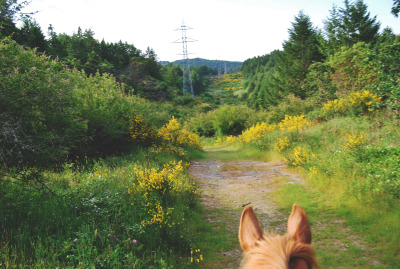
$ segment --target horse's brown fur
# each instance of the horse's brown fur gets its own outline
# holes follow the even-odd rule
[[[309,223],[306,214],[302,208],[295,204],[288,221],[288,233],[282,236],[278,235],[263,234],[257,218],[251,206],[245,208],[242,214],[239,231],[239,238],[240,244],[245,253],[244,259],[242,261],[242,268],[247,269],[268,268],[281,269],[305,269],[317,267],[314,252],[311,245],[311,232]]]

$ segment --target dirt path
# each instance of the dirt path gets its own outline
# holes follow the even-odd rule
[[[222,162],[213,160],[205,162],[193,162],[190,171],[193,176],[198,179],[202,193],[202,202],[207,212],[207,220],[217,229],[219,228],[218,223],[223,221],[229,233],[232,241],[233,248],[220,254],[221,258],[217,261],[203,265],[203,268],[238,268],[240,263],[241,255],[241,251],[237,239],[237,235],[240,217],[243,208],[248,204],[252,205],[263,227],[271,232],[282,233],[286,232],[286,226],[287,216],[282,216],[271,199],[271,193],[278,178],[287,177],[287,184],[301,183],[301,179],[284,171],[284,163],[270,163],[253,161],[235,162]],[[216,208],[224,213],[223,216],[215,212]]]
[[[242,253],[237,237],[241,212],[246,205],[251,204],[255,210],[260,222],[264,229],[274,233],[282,234],[286,232],[286,227],[288,215],[282,215],[274,201],[272,192],[282,184],[303,184],[303,180],[297,176],[288,172],[283,162],[270,162],[248,161],[226,162],[213,160],[209,161],[197,161],[192,163],[189,172],[199,181],[201,192],[201,201],[205,209],[205,216],[215,232],[213,242],[209,244],[213,246],[223,237],[227,244],[216,251],[215,257],[201,264],[200,268],[239,268]],[[313,230],[313,243],[316,248],[325,251],[319,253],[320,259],[324,259],[325,264],[330,264],[329,268],[379,268],[383,265],[379,261],[379,255],[360,236],[355,234],[343,220],[335,215],[325,211],[324,214],[319,214],[320,219],[314,221]]]

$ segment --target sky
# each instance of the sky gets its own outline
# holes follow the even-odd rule
[[[195,41],[187,43],[189,58],[203,58],[213,60],[244,61],[250,58],[267,54],[276,49],[282,49],[282,43],[288,39],[288,30],[292,25],[295,17],[301,10],[309,16],[314,26],[323,29],[323,21],[327,19],[333,6],[343,7],[343,0],[111,0],[33,0],[23,11],[37,11],[33,17],[41,27],[43,32],[47,34],[48,25],[52,25],[56,33],[65,33],[71,35],[80,27],[84,30],[91,29],[95,34],[95,38],[100,41],[103,39],[107,42],[126,42],[145,52],[147,47],[153,48],[160,61],[174,61],[182,58],[182,32],[178,30],[183,24],[193,29],[186,31],[187,39]],[[364,0],[372,17],[377,15],[377,19],[381,24],[381,30],[389,26],[396,34],[400,34],[400,17],[396,18],[390,13],[392,6],[393,0]]]

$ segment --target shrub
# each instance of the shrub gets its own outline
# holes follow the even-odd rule
[[[129,120],[128,116],[137,101],[135,97],[126,95],[122,86],[116,82],[114,78],[106,74],[102,76],[98,73],[88,78],[84,72],[68,69],[60,62],[50,60],[47,56],[37,54],[35,50],[25,50],[10,39],[3,39],[0,43],[0,96],[0,120],[2,124],[0,128],[0,160],[8,165],[47,167],[61,163],[69,157],[105,154],[127,149],[130,142]]]
[[[35,50],[25,50],[13,41],[7,38],[0,41],[0,119],[1,123],[0,132],[0,161],[8,165],[31,166],[48,166],[66,158],[72,148],[86,140],[82,135],[86,129],[86,121],[79,116],[79,112],[74,107],[77,101],[74,91],[76,72],[68,71],[60,62],[52,61],[48,57],[36,55]]]
[[[317,100],[310,98],[304,100],[292,94],[288,94],[290,95],[284,97],[277,105],[270,108],[267,115],[268,121],[270,123],[277,123],[283,120],[286,115],[294,116],[303,114],[305,115],[313,111],[317,105]]]
[[[200,141],[198,136],[194,133],[182,128],[181,127],[178,121],[174,116],[170,121],[158,130],[158,134],[157,134],[159,142],[156,144],[154,146],[151,150],[152,153],[156,153],[164,152],[177,155],[183,157],[185,154],[183,149],[191,149],[198,150],[202,149],[202,145]]]
[[[304,115],[298,116],[290,116],[286,115],[285,117],[278,125],[280,129],[280,130],[290,132],[294,132],[292,131],[298,132],[307,126],[308,126],[312,123],[308,122]]]
[[[284,150],[290,146],[290,141],[288,137],[284,137],[282,138],[278,137],[274,145],[275,149],[280,153],[284,151]]]
[[[134,108],[132,111],[132,113],[130,117],[129,116],[130,122],[129,128],[130,132],[131,138],[136,145],[143,146],[149,146],[156,142],[157,134],[155,127],[152,126],[150,122],[144,119],[142,115],[138,113]]]
[[[191,118],[190,119],[186,124],[189,130],[190,130],[201,136],[210,137],[214,136],[216,132],[216,129],[214,128],[213,121],[214,115],[211,111],[207,113],[202,113],[195,116]]]
[[[368,86],[377,82],[378,73],[378,69],[375,63],[364,61],[371,52],[371,49],[364,43],[360,42],[349,48],[343,47],[341,50],[330,57],[329,62],[330,66],[335,70],[331,75],[331,79],[338,89],[338,96],[342,97],[347,95],[352,92],[364,89]]]
[[[247,128],[254,124],[258,121],[257,118],[257,113],[253,110],[243,105],[233,106],[225,105],[212,113],[214,114],[213,123],[214,128],[220,135],[238,135]]]
[[[356,92],[350,93],[348,97],[333,100],[328,102],[323,105],[322,112],[322,116],[329,117],[333,116],[335,114],[343,115],[347,115],[351,114],[356,115],[367,114],[373,111],[376,106],[381,102],[381,98],[367,90],[360,92]]]
[[[245,143],[247,143],[258,140],[260,137],[267,133],[271,132],[275,130],[277,126],[275,125],[271,125],[264,122],[260,123],[255,124],[257,125],[253,125],[248,129],[244,130],[240,136],[241,141]]]

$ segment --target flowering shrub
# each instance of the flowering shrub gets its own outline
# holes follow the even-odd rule
[[[357,114],[361,113],[365,114],[369,112],[373,111],[373,107],[381,102],[381,98],[367,90],[360,92],[355,92],[351,93],[348,97],[344,98],[336,99],[328,102],[323,105],[322,112],[325,117],[334,113],[343,114],[349,111],[353,111]]]
[[[235,142],[237,137],[235,136],[229,135],[231,136],[229,136],[226,138],[227,142],[232,143],[234,143]]]
[[[129,118],[129,123],[130,121],[129,127],[131,138],[132,140],[138,144],[142,145],[147,146],[154,142],[156,138],[156,131],[154,127],[147,121],[145,120],[141,114],[139,114],[134,110],[132,110],[132,114]]]
[[[248,129],[242,132],[240,136],[241,141],[245,143],[249,143],[257,140],[263,135],[266,133],[272,132],[276,129],[276,125],[271,125],[264,122],[262,122],[252,126]]]
[[[290,146],[290,141],[288,137],[280,138],[278,137],[276,140],[276,141],[274,145],[275,149],[280,153],[284,151],[284,150]]]
[[[178,147],[189,147],[197,149],[201,149],[202,147],[201,143],[197,135],[185,129],[181,129],[181,127],[178,121],[174,116],[170,121],[158,131],[158,135],[162,140],[164,145],[170,145]]]
[[[353,135],[351,134],[346,134],[347,138],[346,138],[344,146],[345,146],[345,150],[351,154],[355,155],[356,154],[361,152],[365,150],[365,146],[366,142],[367,141],[365,132],[361,132]]]
[[[362,112],[373,111],[372,107],[377,104],[381,103],[381,98],[376,95],[372,94],[369,90],[365,90],[362,92],[354,92],[350,94],[348,98],[352,106],[353,107],[357,108],[361,108]]]
[[[310,155],[309,154],[304,148],[300,147],[296,147],[295,149],[294,147],[294,157],[292,163],[291,161],[291,165],[296,166],[301,166],[309,163],[310,159]]]
[[[284,120],[282,120],[279,124],[279,128],[281,129],[279,130],[292,132],[293,131],[297,131],[297,132],[301,130],[308,125],[310,125],[310,124],[309,120],[308,122],[304,115],[298,116],[290,116],[286,115]]]
[[[287,159],[289,165],[294,166],[302,166],[307,168],[313,160],[317,159],[317,156],[313,153],[306,149],[302,147],[298,147],[294,148],[293,152]],[[309,170],[312,172],[314,171]]]
[[[323,105],[322,112],[323,110],[323,114],[326,114],[334,112],[335,113],[342,113],[347,110],[347,109],[349,106],[347,101],[349,100],[345,99],[341,98],[342,99],[337,99],[329,101]]]
[[[199,191],[195,183],[184,180],[185,166],[181,161],[177,162],[173,161],[158,169],[153,168],[149,169],[145,169],[137,167],[134,168],[135,176],[135,180],[128,192],[128,194],[132,195],[132,204],[139,203],[146,209],[145,214],[141,223],[141,227],[144,228],[154,225],[158,227],[170,226],[169,219],[173,209],[167,207],[167,201],[174,197],[178,197],[181,195],[194,198]]]

